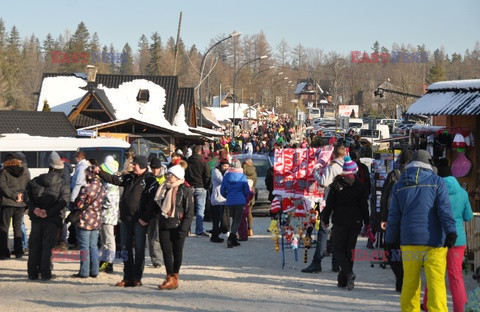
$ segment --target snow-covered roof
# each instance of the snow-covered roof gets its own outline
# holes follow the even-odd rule
[[[233,118],[233,103],[228,103],[230,104],[226,107],[207,107],[213,114],[216,120],[220,122],[231,121]],[[235,103],[235,119],[241,119],[245,116],[244,111],[245,111],[249,108],[249,104],[243,103],[237,104],[239,103]]]
[[[480,90],[480,79],[472,79],[470,80],[463,80],[449,81],[445,81],[434,83],[427,87],[428,92],[429,91],[446,90],[455,90],[453,89],[462,90]]]
[[[71,75],[67,76],[47,77],[43,79],[37,107],[37,111],[42,111],[46,100],[52,112],[64,112],[67,116],[71,111],[72,109],[88,91],[80,88],[86,86],[87,84],[86,80]]]
[[[116,122],[129,119],[133,119],[160,127],[169,129],[182,134],[197,136],[199,135],[189,131],[189,127],[185,121],[185,108],[183,104],[178,110],[176,118],[176,122],[172,125],[166,120],[164,112],[166,101],[166,93],[164,88],[157,84],[151,81],[143,79],[134,79],[134,80],[122,83],[116,88],[109,88],[99,84],[96,89],[103,91],[111,104],[113,108],[113,112]],[[87,82],[83,79],[78,77],[69,75],[70,76],[63,76],[47,77],[43,80],[37,108],[38,112],[43,109],[45,99],[53,112],[61,111],[68,115],[88,91],[80,88],[86,86]],[[145,89],[149,90],[149,101],[146,103],[138,102],[137,97],[139,89]]]
[[[217,120],[216,119],[212,112],[208,108],[204,107],[202,107],[202,114],[203,118],[204,118],[210,122],[216,127],[221,128],[221,126]]]
[[[223,132],[214,130],[212,129],[201,127],[197,127],[195,128],[188,128],[192,131],[200,132],[201,133],[206,135],[217,136],[221,136],[225,135]]]
[[[427,88],[428,92],[410,106],[406,113],[412,115],[480,115],[480,79],[476,80],[470,80],[448,81],[435,83]]]
[[[180,133],[184,133],[184,134],[197,136],[198,134],[194,133],[189,130],[190,128],[186,122],[185,115],[185,108],[184,104],[181,104],[178,109],[177,113],[174,118],[173,122],[172,129],[173,130]]]
[[[164,125],[170,123],[165,119],[164,108],[166,101],[166,93],[164,88],[150,81],[143,79],[137,79],[132,81],[122,83],[116,88],[109,88],[105,87],[100,84],[96,87],[103,90],[110,101],[115,111],[115,115],[116,119],[122,119],[133,118],[156,125]],[[137,101],[138,90],[149,90],[150,97],[148,103],[142,103]]]

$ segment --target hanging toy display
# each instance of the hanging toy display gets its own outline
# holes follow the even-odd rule
[[[333,146],[325,146],[321,148],[293,148],[275,149],[274,163],[273,192],[274,197],[270,210],[271,215],[276,216],[278,222],[268,228],[276,245],[276,251],[279,252],[279,244],[281,244],[282,268],[285,268],[285,250],[292,249],[296,263],[298,260],[298,249],[305,248],[304,260],[306,264],[308,257],[308,250],[312,245],[312,237],[316,237],[314,231],[319,229],[317,217],[325,206],[324,191],[318,184],[315,175],[323,173],[333,156]]]
[[[268,230],[271,234],[271,239],[274,241],[275,245],[275,251],[278,252],[279,252],[279,245],[278,236],[279,232],[278,228],[278,224],[277,220],[272,220]]]
[[[311,237],[305,235],[302,240],[303,240],[304,248],[305,246],[304,253],[304,263],[307,263],[308,261],[308,249],[310,249],[312,245],[312,242]]]
[[[295,234],[293,237],[291,244],[292,248],[294,252],[294,259],[296,263],[298,260],[298,244],[299,240],[298,238],[298,234]]]
[[[463,135],[459,133],[457,133],[454,138],[452,145],[457,151],[457,156],[456,160],[452,164],[451,170],[453,176],[457,178],[466,176],[469,172],[471,168],[472,164],[465,155],[467,145],[465,139]]]

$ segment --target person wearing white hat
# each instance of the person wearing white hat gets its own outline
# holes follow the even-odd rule
[[[167,277],[163,284],[158,286],[160,290],[173,289],[178,288],[179,276],[179,272],[182,262],[184,242],[193,219],[194,209],[194,199],[192,189],[185,184],[185,169],[180,165],[174,165],[167,171],[167,180],[158,189],[153,200],[160,207],[159,224],[159,236]]]
[[[100,261],[100,272],[113,273],[113,263],[115,259],[116,251],[116,245],[114,231],[114,226],[117,226],[119,215],[120,191],[119,186],[104,182],[106,189],[106,194],[102,208],[102,226],[100,230],[100,235],[102,250]],[[112,155],[108,155],[100,166],[102,170],[110,174],[117,174],[119,167],[119,165]]]
[[[124,187],[119,206],[120,209],[122,253],[126,253],[124,260],[123,280],[116,284],[117,287],[135,287],[142,286],[141,280],[143,276],[145,261],[145,254],[146,236],[149,222],[153,216],[148,204],[154,194],[151,187],[158,182],[153,174],[147,170],[148,164],[148,160],[146,156],[142,155],[136,155],[132,161],[133,171],[119,176],[113,175],[97,168],[99,176],[106,182]]]

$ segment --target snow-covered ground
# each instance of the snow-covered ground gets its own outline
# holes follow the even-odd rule
[[[172,291],[160,291],[156,286],[163,281],[165,274],[164,267],[153,268],[147,253],[145,269],[142,288],[118,288],[113,285],[122,279],[122,265],[120,261],[114,265],[115,274],[108,275],[102,272],[98,278],[76,279],[69,276],[78,272],[79,262],[54,263],[54,273],[58,277],[48,282],[28,281],[26,271],[27,259],[0,261],[0,311],[87,310],[121,311],[140,310],[177,311],[381,311],[400,311],[399,294],[394,291],[394,276],[390,269],[371,268],[369,262],[356,262],[354,268],[357,278],[354,289],[350,291],[338,288],[336,284],[336,273],[331,272],[331,257],[324,259],[323,272],[316,274],[301,274],[300,270],[306,266],[303,262],[303,249],[299,253],[298,262],[295,262],[292,250],[286,250],[286,266],[283,270],[281,253],[275,253],[274,244],[266,230],[270,222],[269,218],[254,217],[254,236],[240,246],[232,249],[226,249],[226,243],[218,244],[211,243],[208,238],[188,237],[185,245],[184,262],[180,274],[180,288]],[[470,276],[464,276],[467,292],[476,287],[476,283]],[[365,250],[366,239],[360,237],[356,247]],[[448,294],[449,310],[452,310],[451,298]],[[314,250],[310,250],[308,256],[310,262]],[[210,229],[212,223],[206,223],[205,228]]]

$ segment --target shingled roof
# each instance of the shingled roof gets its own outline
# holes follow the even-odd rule
[[[24,111],[10,110],[0,110],[0,133],[25,133],[30,135],[51,137],[76,136],[77,133],[75,127],[70,122],[63,112]]]

